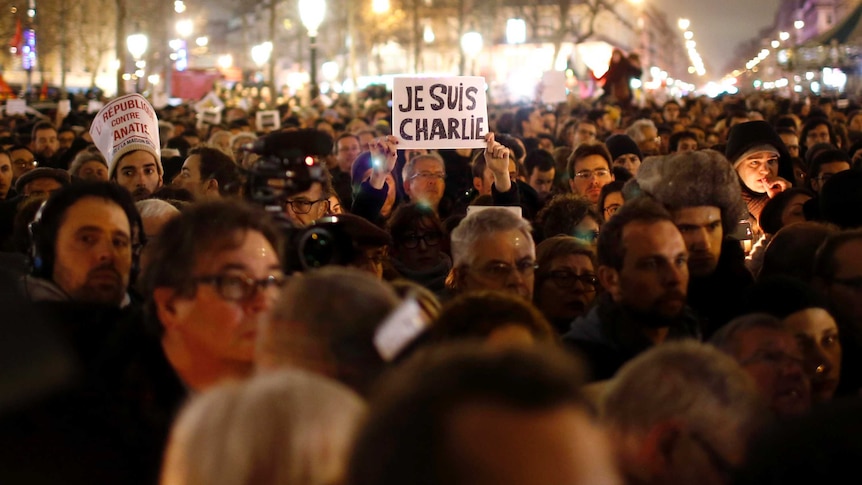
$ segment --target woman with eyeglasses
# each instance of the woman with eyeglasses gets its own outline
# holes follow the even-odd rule
[[[573,321],[586,313],[596,296],[599,286],[595,271],[595,253],[591,247],[570,236],[561,235],[546,239],[536,247],[538,269],[535,278],[534,303],[558,332],[562,334],[568,331]]]
[[[452,266],[451,258],[447,255],[448,249],[448,237],[439,218],[429,206],[410,203],[398,207],[390,219],[388,226],[393,242],[390,259],[394,268],[401,276],[424,286],[433,292],[442,292],[445,288],[445,280]]]

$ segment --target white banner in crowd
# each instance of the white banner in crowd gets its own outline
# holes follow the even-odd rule
[[[27,105],[25,99],[8,99],[6,102],[5,112],[8,116],[21,114],[22,115],[26,114],[27,110]]]
[[[420,77],[398,76],[394,78],[392,113],[392,133],[399,138],[399,149],[425,148],[430,149],[480,148],[485,146],[484,136],[488,133],[488,120],[484,78],[475,76],[465,77]]]
[[[543,73],[541,85],[541,99],[543,104],[556,104],[566,102],[566,80],[565,73],[558,71],[548,71]]]
[[[139,149],[145,149],[154,153],[160,153],[159,141],[158,120],[154,110],[145,98],[139,94],[132,93],[115,99],[107,104],[103,108],[96,116],[91,126],[90,133],[96,146],[105,157],[110,168],[116,154],[122,152],[131,145]]]

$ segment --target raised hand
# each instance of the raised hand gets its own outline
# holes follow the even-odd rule
[[[484,153],[484,158],[487,166],[491,171],[494,177],[494,184],[498,192],[508,192],[511,187],[511,180],[509,176],[510,153],[509,149],[500,143],[496,142],[494,134],[489,132],[485,137],[486,145]]]
[[[391,173],[395,166],[397,159],[397,149],[398,139],[392,135],[375,139],[370,145],[369,150],[371,155],[372,165],[372,171],[370,183],[374,188],[379,190],[383,188],[387,176]]]

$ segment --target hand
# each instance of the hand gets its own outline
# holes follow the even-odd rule
[[[791,187],[793,185],[786,180],[780,177],[768,177],[761,180],[767,194],[770,199],[774,197],[778,194]]]
[[[398,139],[392,135],[376,139],[371,143],[369,149],[372,161],[372,172],[370,182],[373,187],[378,190],[383,188],[387,176],[391,173],[395,166],[397,159],[397,149]]]
[[[494,134],[490,132],[485,136],[486,146],[484,153],[484,158],[487,166],[492,172],[494,179],[494,185],[499,192],[508,192],[511,188],[511,180],[509,176],[509,161],[510,153],[509,149],[500,143],[496,142]]]

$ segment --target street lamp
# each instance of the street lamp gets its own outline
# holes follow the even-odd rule
[[[126,40],[128,50],[133,57],[134,58],[137,69],[135,73],[138,78],[135,82],[135,86],[136,92],[140,92],[139,79],[144,76],[143,68],[145,64],[143,60],[141,59],[148,47],[148,39],[146,35],[142,33],[136,33],[128,36]]]
[[[265,42],[260,44],[256,45],[251,48],[251,54],[253,61],[257,64],[259,68],[263,66],[269,59],[270,55],[272,51],[272,42]]]
[[[316,41],[318,29],[324,18],[326,9],[326,5],[325,0],[299,0],[299,7],[301,20],[308,33],[310,40],[310,81],[311,85],[310,94],[311,99],[317,98],[318,90],[316,75],[316,60],[317,48]]]
[[[462,49],[466,55],[471,59],[471,65],[470,74],[473,75],[475,68],[475,59],[481,51],[483,46],[483,42],[482,35],[479,33],[474,31],[472,32],[467,32],[462,35],[461,44]]]
[[[187,19],[177,21],[175,27],[177,32],[181,37],[186,38],[190,37],[192,35],[194,27],[193,20]]]

